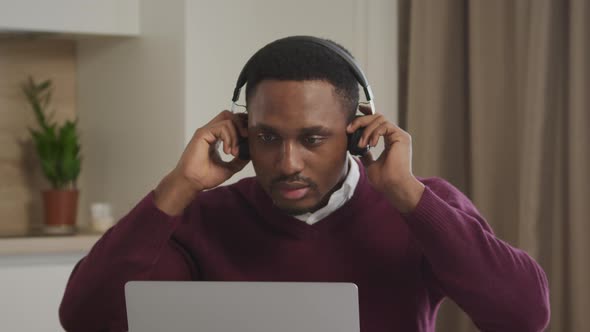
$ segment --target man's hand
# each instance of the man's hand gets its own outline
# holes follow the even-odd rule
[[[240,136],[247,137],[247,123],[237,115],[227,111],[223,111],[203,127],[197,129],[184,151],[175,169],[163,179],[155,190],[155,203],[158,208],[170,215],[177,215],[188,205],[198,192],[216,187],[224,182],[237,172],[244,168],[248,161],[237,158],[238,154],[238,144]],[[234,156],[233,160],[226,162],[222,160],[216,147],[223,142],[223,151]]]
[[[361,159],[366,168],[369,180],[374,187],[388,197],[390,201],[400,212],[405,213],[411,212],[417,205],[424,190],[424,185],[416,179],[412,172],[412,166],[411,162],[412,154],[411,137],[408,133],[389,121],[381,114],[369,115],[371,110],[361,105],[360,110],[366,115],[355,119],[347,128],[347,133],[352,133],[360,127],[366,127],[359,143],[359,147],[376,146],[380,137],[383,137],[385,148],[376,161],[370,152],[364,155]]]

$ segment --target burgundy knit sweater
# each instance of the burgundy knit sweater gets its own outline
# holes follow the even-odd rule
[[[123,331],[127,329],[123,284],[130,280],[283,281],[354,282],[359,290],[361,332],[393,332],[434,331],[436,312],[443,298],[448,297],[458,304],[483,331],[522,332],[543,330],[549,319],[548,288],[545,274],[536,262],[524,252],[498,239],[470,201],[454,187],[439,178],[422,179],[427,188],[413,213],[402,215],[378,192],[371,186],[361,165],[361,176],[353,197],[343,206],[312,226],[284,214],[276,208],[254,178],[245,179],[233,185],[221,187],[199,194],[181,216],[169,217],[153,204],[153,191],[100,239],[85,258],[78,263],[71,275],[59,311],[61,323],[67,331]]]

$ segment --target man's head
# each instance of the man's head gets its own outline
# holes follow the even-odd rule
[[[326,204],[332,192],[338,188],[347,170],[346,156],[347,144],[346,126],[355,114],[358,103],[358,83],[349,66],[339,55],[322,45],[302,40],[283,39],[267,45],[252,58],[246,69],[247,76],[246,95],[249,116],[248,121],[250,156],[259,182],[278,207],[290,214],[298,214],[316,210]]]

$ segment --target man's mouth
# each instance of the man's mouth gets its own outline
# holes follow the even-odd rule
[[[301,199],[309,192],[310,188],[308,184],[301,183],[279,183],[275,186],[282,198],[288,200],[297,200]]]

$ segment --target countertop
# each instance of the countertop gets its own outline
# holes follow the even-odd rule
[[[18,236],[0,237],[0,256],[5,255],[34,254],[63,253],[85,252],[89,250],[98,240],[103,234],[89,231],[80,231],[71,235],[46,235],[32,234],[29,236]]]

